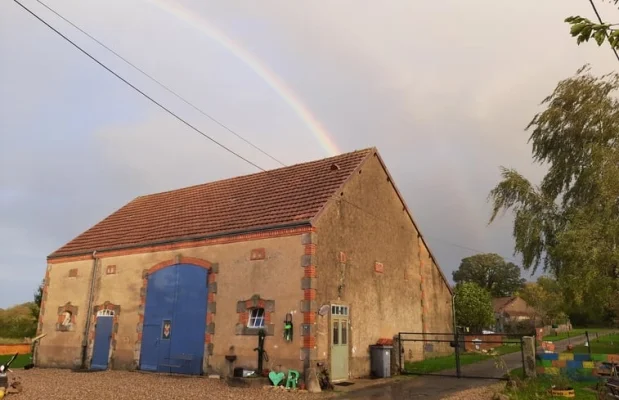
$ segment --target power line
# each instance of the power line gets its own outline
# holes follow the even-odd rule
[[[150,101],[165,111],[190,128],[225,150],[229,152],[262,171],[267,172],[263,168],[232,150],[208,135],[169,109],[135,86],[98,60],[93,56],[53,27],[25,6],[18,0],[12,0],[33,16],[57,34],[68,42],[103,68],[109,72]]]
[[[284,163],[274,157],[227,126],[190,102],[184,98],[179,94],[140,68],[94,37],[72,22],[40,0],[35,0],[40,4],[58,17],[60,18],[110,52],[151,80],[174,96],[218,125],[246,143],[282,166],[286,166]]]
[[[193,130],[217,145],[218,146],[265,173],[270,173],[270,172],[227,147],[206,134],[170,110],[122,77],[79,46],[25,6],[18,0],[13,0],[21,7],[92,60],[150,101],[162,109]],[[60,15],[40,1],[36,1],[96,42],[151,79],[182,100],[245,141],[253,146],[253,144],[245,139],[185,100],[170,89],[169,89],[136,66],[131,63],[96,39]],[[409,229],[395,224],[383,218],[379,217],[359,206],[343,198],[333,196],[333,200],[345,202],[369,215],[390,225],[395,226],[401,229],[419,234],[419,232],[413,229]],[[435,240],[457,247],[478,253],[485,253],[469,247],[459,245],[434,237]],[[254,146],[264,154],[283,165],[286,166],[264,151]]]
[[[337,201],[342,201],[354,207],[378,220],[379,220],[393,226],[409,232],[418,233],[416,230],[397,225],[366,210],[362,207],[355,204],[342,198],[333,197]],[[435,236],[424,234],[423,237],[435,240],[442,243],[455,247],[470,251],[477,254],[484,254],[489,252],[483,251],[466,246],[457,244],[440,238]],[[504,259],[518,264],[521,262],[511,257],[500,256]]]
[[[593,0],[588,0],[591,5],[598,19],[599,23],[603,25],[604,23],[599,12],[598,11],[596,6]],[[607,32],[605,32],[605,34],[606,38],[618,61],[619,61],[619,54],[615,48],[610,42],[610,38]]]

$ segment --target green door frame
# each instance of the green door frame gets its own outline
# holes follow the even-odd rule
[[[331,361],[330,365],[331,381],[340,381],[349,379],[350,332],[350,308],[348,305],[332,303],[330,313],[329,326],[330,336],[330,357]]]

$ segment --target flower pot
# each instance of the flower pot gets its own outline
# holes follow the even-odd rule
[[[575,394],[574,389],[570,388],[566,389],[551,389],[550,391],[551,395],[560,397],[573,398],[575,397]]]

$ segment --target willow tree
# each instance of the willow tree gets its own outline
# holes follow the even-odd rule
[[[514,216],[513,233],[515,240],[515,253],[522,256],[524,269],[535,272],[540,268],[556,277],[570,306],[586,309],[593,315],[599,316],[606,310],[618,310],[619,245],[619,102],[616,97],[619,87],[619,74],[614,73],[595,77],[586,65],[574,76],[560,82],[550,96],[543,100],[544,110],[536,115],[525,130],[531,132],[529,141],[532,145],[533,161],[547,167],[548,171],[539,185],[535,185],[513,169],[501,168],[502,179],[490,193],[493,211],[489,222],[494,221],[500,213],[511,210]]]

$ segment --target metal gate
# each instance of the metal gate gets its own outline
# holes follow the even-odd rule
[[[168,372],[185,374],[198,375],[202,373],[202,363],[204,355],[204,338],[205,334],[208,291],[208,271],[202,267],[186,264],[178,264],[158,271],[148,277],[140,362],[140,369],[148,371]]]
[[[399,365],[401,374],[446,376],[461,378],[494,379],[506,379],[509,372],[518,368],[524,368],[523,337],[528,336],[535,336],[535,334],[473,333],[428,333],[400,332],[398,336],[399,346]]]

